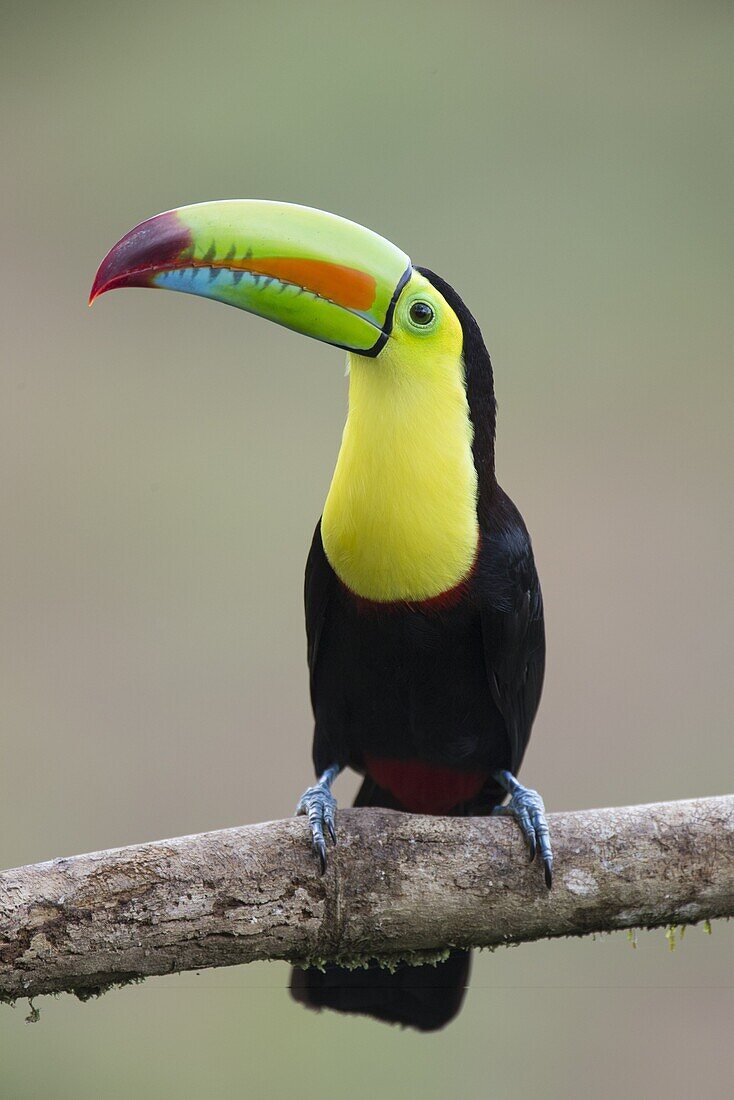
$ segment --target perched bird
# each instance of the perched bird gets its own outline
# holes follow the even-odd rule
[[[552,856],[543,801],[516,779],[541,695],[545,650],[542,597],[524,519],[495,479],[495,401],[491,363],[479,327],[458,294],[433,271],[412,265],[407,255],[378,234],[333,214],[282,202],[235,200],[197,204],[158,215],[134,228],[111,249],[97,272],[89,301],[111,289],[134,286],[174,289],[231,304],[348,351],[349,411],[334,475],[306,564],[305,595],[308,664],[315,725],[313,759],[317,780],[302,796],[296,811],[308,817],[314,850],[325,870],[328,842],[337,842],[334,778],[348,766],[365,776],[355,804],[442,815],[506,813],[518,820],[532,857],[539,851],[548,888],[551,884]],[[291,988],[297,1000],[433,1031],[458,1013],[468,978],[469,953],[457,949],[439,966],[399,966],[393,973],[374,965],[362,970],[294,970]]]

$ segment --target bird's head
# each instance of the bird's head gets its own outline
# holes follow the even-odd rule
[[[257,200],[234,200],[198,204],[160,214],[132,229],[106,254],[94,281],[89,303],[108,290],[131,286],[177,290],[227,303],[349,352],[351,370],[349,416],[321,524],[325,553],[349,589],[369,599],[427,598],[452,588],[474,566],[480,524],[485,522],[494,487],[494,400],[491,365],[478,326],[455,291],[433,272],[413,266],[407,254],[378,234],[333,214],[291,204]]]
[[[404,252],[371,230],[333,214],[293,204],[258,200],[230,200],[195,204],[160,214],[136,226],[116,243],[98,268],[89,303],[106,291],[128,286],[176,290],[229,304],[362,357],[376,358],[403,371],[417,370],[435,360],[460,359],[462,343],[461,323],[441,293],[411,262]]]

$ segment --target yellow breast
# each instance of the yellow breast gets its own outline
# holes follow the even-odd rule
[[[444,341],[431,358],[411,356],[410,345],[396,343],[375,359],[350,356],[350,407],[336,468],[320,524],[324,548],[331,566],[345,585],[359,596],[379,602],[424,600],[441,594],[461,582],[470,573],[478,546],[477,479],[471,451],[473,435],[460,355],[455,339]]]

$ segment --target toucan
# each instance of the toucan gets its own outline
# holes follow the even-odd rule
[[[308,556],[305,578],[307,653],[314,720],[313,758],[316,780],[303,794],[295,812],[308,816],[311,844],[324,872],[328,848],[337,841],[334,779],[347,767],[365,776],[354,804],[436,815],[511,814],[523,832],[531,861],[539,852],[547,888],[551,887],[553,859],[543,800],[516,779],[540,700],[545,660],[543,603],[531,543],[523,518],[495,479],[495,397],[491,362],[477,322],[452,286],[377,233],[334,214],[290,203],[246,199],[200,203],[165,212],[137,225],[110,250],[98,269],[89,299],[122,286],[180,290],[238,307],[348,352],[349,409],[335,471]],[[458,1013],[469,976],[469,952],[458,947],[440,964],[349,970],[334,966],[294,970],[290,990],[308,1007],[359,1013],[426,1031],[441,1028]]]

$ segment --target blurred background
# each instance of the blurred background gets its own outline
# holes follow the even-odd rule
[[[276,197],[329,209],[373,227],[454,284],[478,318],[494,360],[499,406],[498,471],[531,528],[545,594],[549,651],[546,691],[522,775],[554,810],[710,795],[732,790],[732,391],[731,335],[732,7],[718,2],[332,3],[4,3],[0,9],[2,369],[0,373],[0,862],[3,866],[288,815],[312,773],[302,600],[302,569],[337,454],[346,405],[343,353],[200,299],[127,290],[86,307],[92,276],[105,251],[137,221],[177,205],[221,197]],[[624,936],[530,945],[477,958],[464,1013],[447,1031],[426,1038],[358,1019],[310,1015],[288,1000],[284,963],[154,979],[89,1003],[45,999],[39,1024],[25,1026],[26,1005],[0,1009],[0,1095],[15,1100],[179,1096],[462,1097],[678,1096],[731,1085],[734,928],[720,922],[709,936],[694,928],[672,954],[662,931],[639,936],[636,951]],[[342,777],[335,791],[344,805],[356,789],[356,777]]]

